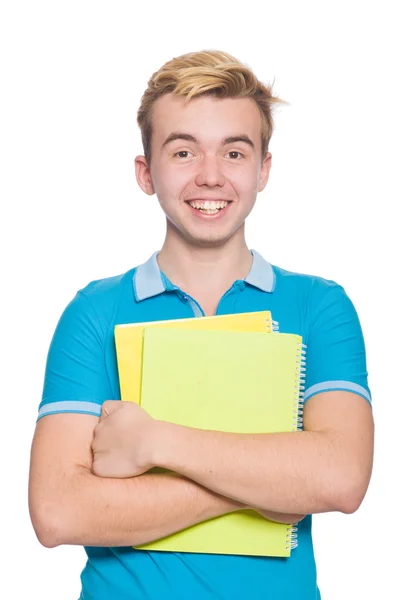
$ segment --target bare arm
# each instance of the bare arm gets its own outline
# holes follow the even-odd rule
[[[353,512],[359,507],[367,490],[372,469],[374,428],[371,406],[359,395],[346,391],[331,391],[318,394],[309,399],[304,408],[304,431],[289,433],[251,434],[239,434],[190,428],[159,421],[157,454],[154,460],[155,464],[173,470],[219,493],[261,509],[286,513],[317,513],[330,511]]]
[[[146,474],[130,479],[101,478],[91,473],[92,456],[91,443],[94,429],[98,421],[97,417],[77,414],[57,414],[44,417],[38,422],[32,445],[29,490],[29,506],[32,522],[39,540],[45,546],[52,547],[62,544],[73,544],[91,546],[126,546],[147,543],[208,519],[245,508],[245,505],[218,494],[185,477],[170,473],[160,474]],[[293,520],[299,520],[298,515],[283,515]]]

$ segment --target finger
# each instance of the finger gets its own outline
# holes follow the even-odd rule
[[[100,417],[99,422],[100,422],[108,416],[113,412],[115,408],[113,405],[117,404],[117,402],[109,400],[107,400],[102,404],[102,408]]]
[[[98,456],[94,458],[92,469],[93,474],[99,477],[108,478],[127,478],[135,476],[136,474],[131,468],[129,461],[125,460],[121,457],[117,457],[110,455]]]

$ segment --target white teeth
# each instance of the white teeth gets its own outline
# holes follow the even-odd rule
[[[215,214],[219,210],[224,208],[228,205],[228,201],[189,201],[188,203],[194,208],[200,210],[209,214]]]

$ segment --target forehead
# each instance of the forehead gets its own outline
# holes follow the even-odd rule
[[[186,98],[169,93],[156,100],[153,106],[152,119],[153,135],[160,143],[165,140],[169,133],[176,130],[195,135],[200,139],[205,134],[210,134],[214,137],[222,137],[236,132],[248,134],[259,141],[262,121],[260,112],[254,100],[250,98],[216,98],[212,96],[202,96],[186,102]]]

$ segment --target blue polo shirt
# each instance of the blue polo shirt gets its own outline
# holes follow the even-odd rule
[[[115,324],[184,318],[200,318],[204,313],[198,302],[172,283],[158,267],[156,252],[143,264],[121,275],[92,282],[78,292],[65,309],[56,328],[48,353],[42,400],[39,409],[39,418],[51,414],[65,412],[100,415],[102,403],[108,399],[120,399],[114,338]],[[298,545],[289,558],[281,558],[146,551],[123,547],[85,547],[88,559],[81,575],[82,589],[80,600],[156,600],[163,599],[184,600],[188,598],[204,600],[320,600],[311,533],[312,518],[309,514],[298,525]],[[355,308],[342,287],[335,282],[318,277],[290,272],[270,264],[252,249],[253,265],[245,280],[236,280],[219,302],[217,314],[270,310],[281,331],[300,334],[307,347],[307,369],[304,400],[326,390],[345,390],[356,393],[365,401],[372,402],[368,386],[364,340]]]

